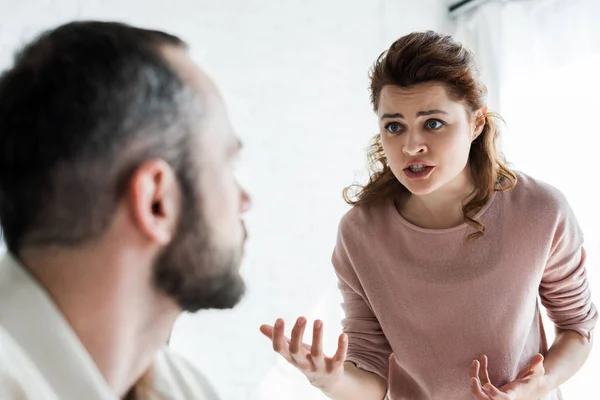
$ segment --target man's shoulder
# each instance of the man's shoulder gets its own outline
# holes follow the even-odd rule
[[[174,398],[188,400],[218,400],[219,398],[213,387],[204,375],[186,359],[167,347],[163,347],[156,355],[153,368],[156,385],[158,390],[173,395],[178,394]]]
[[[31,400],[35,399],[46,400],[58,400],[52,389],[26,354],[5,330],[0,326],[0,399],[5,400]]]

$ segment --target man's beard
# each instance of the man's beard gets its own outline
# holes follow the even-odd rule
[[[177,302],[181,309],[185,311],[194,312],[204,309],[224,309],[233,308],[241,299],[245,292],[245,284],[239,273],[239,268],[243,254],[243,243],[233,248],[214,248],[210,236],[210,229],[196,202],[188,201],[189,208],[183,208],[185,212],[180,221],[178,230],[172,241],[156,261],[154,267],[154,282],[158,289],[166,293]],[[244,226],[244,241],[246,235]]]

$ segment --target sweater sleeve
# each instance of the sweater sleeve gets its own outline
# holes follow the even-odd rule
[[[338,279],[338,286],[342,296],[342,307],[346,316],[342,322],[343,331],[348,337],[348,352],[346,361],[352,362],[359,368],[378,375],[388,381],[389,358],[392,352],[391,348],[378,320],[372,310],[355,270],[348,246],[353,241],[348,239],[348,233],[344,231],[342,223],[338,232],[338,237],[332,260]]]
[[[575,217],[565,198],[558,217],[551,250],[542,279],[539,290],[541,301],[546,310],[551,321],[559,328],[565,330],[573,330],[591,340],[591,332],[594,328],[598,319],[598,312],[592,301],[586,269],[586,254],[583,244],[583,234]]]

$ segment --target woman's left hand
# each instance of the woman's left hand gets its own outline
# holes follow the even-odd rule
[[[475,359],[472,365],[470,382],[472,394],[476,400],[537,400],[543,397],[547,392],[544,385],[544,380],[545,372],[543,364],[544,356],[538,353],[532,359],[528,365],[520,371],[515,380],[497,389],[490,381],[488,371],[488,360],[486,355],[482,356],[481,364]]]

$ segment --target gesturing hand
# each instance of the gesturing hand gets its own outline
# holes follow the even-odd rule
[[[515,380],[497,389],[490,381],[488,371],[488,360],[486,355],[482,356],[480,365],[479,361],[474,360],[471,369],[471,377],[470,381],[472,394],[476,400],[537,400],[547,394],[547,390],[544,387],[544,378],[545,372],[543,364],[544,356],[538,353],[532,359],[528,365],[520,371]]]
[[[327,390],[334,385],[343,374],[344,370],[343,366],[346,356],[348,344],[346,334],[339,335],[337,350],[333,357],[328,357],[323,354],[322,338],[323,334],[323,323],[319,320],[315,321],[313,328],[312,346],[302,342],[307,320],[303,317],[299,317],[292,331],[291,340],[284,336],[285,325],[283,319],[278,319],[274,326],[262,325],[259,330],[272,341],[273,349],[304,374],[312,385],[322,390]]]

